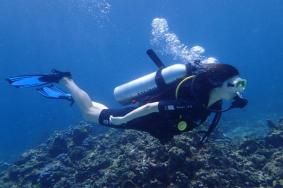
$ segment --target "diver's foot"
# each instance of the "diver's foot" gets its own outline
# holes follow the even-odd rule
[[[72,79],[72,77],[71,72],[64,72],[54,69],[51,70],[51,71],[53,74],[54,82],[58,83],[64,78]]]
[[[73,81],[72,78],[66,77],[62,77],[64,78],[60,79],[58,83],[64,85],[66,85]]]

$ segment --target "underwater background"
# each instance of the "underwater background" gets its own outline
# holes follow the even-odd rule
[[[247,108],[225,113],[222,122],[228,135],[239,134],[246,134],[248,130],[253,130],[255,134],[264,134],[266,119],[275,119],[283,115],[282,107],[283,103],[282,71],[283,67],[283,1],[277,0],[250,0],[244,1],[218,0],[212,1],[208,0],[196,1],[178,0],[174,1],[164,0],[138,0],[134,1],[128,0],[119,1],[107,0],[55,0],[51,1],[37,0],[0,0],[0,114],[1,118],[0,129],[0,161],[9,162],[15,160],[24,151],[37,145],[46,140],[49,135],[56,130],[62,130],[81,121],[82,119],[76,106],[71,107],[66,101],[47,100],[32,89],[16,89],[8,85],[4,79],[10,76],[25,74],[48,73],[53,67],[62,70],[71,71],[76,82],[91,95],[93,99],[112,107],[119,107],[113,96],[113,90],[116,86],[156,70],[155,66],[144,52],[150,48],[154,48],[167,65],[181,62],[186,59],[181,52],[196,45],[202,46],[206,51],[204,55],[215,57],[221,62],[234,65],[240,70],[242,77],[248,79],[248,86],[244,96],[250,100]],[[165,29],[165,35],[173,36],[173,40],[156,43],[154,29]],[[97,133],[108,130],[101,127],[96,128]],[[159,20],[160,24],[153,24]]]

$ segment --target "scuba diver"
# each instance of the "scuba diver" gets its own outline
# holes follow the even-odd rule
[[[169,141],[173,136],[183,132],[192,130],[206,122],[211,113],[215,115],[200,142],[202,144],[206,142],[208,137],[218,124],[222,113],[234,108],[241,108],[245,107],[248,101],[240,96],[246,87],[247,81],[239,77],[239,71],[231,65],[218,63],[203,63],[200,61],[196,61],[192,64],[176,64],[169,66],[165,66],[152,49],[146,52],[149,56],[158,67],[158,71],[152,73],[122,85],[115,88],[114,93],[116,100],[125,107],[116,109],[107,107],[103,104],[93,101],[88,94],[75,83],[70,72],[62,72],[54,69],[51,74],[41,75],[27,75],[12,77],[6,79],[10,84],[18,88],[37,87],[37,91],[45,97],[55,99],[64,99],[77,104],[85,120],[89,122],[102,125],[107,127],[123,129],[131,129],[148,132],[153,136],[157,138],[163,143]],[[223,100],[232,100],[231,107],[222,110],[222,104]],[[65,87],[71,93],[67,93],[53,85],[59,84]]]

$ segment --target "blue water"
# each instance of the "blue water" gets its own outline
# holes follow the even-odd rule
[[[245,93],[250,102],[248,107],[243,110],[237,110],[225,114],[223,121],[229,121],[234,128],[241,122],[251,127],[268,118],[277,118],[283,115],[282,107],[283,103],[282,73],[283,65],[283,1],[279,0],[268,1],[264,0],[235,1],[229,0],[210,0],[194,1],[180,0],[176,1],[162,0],[140,0],[136,1],[130,0],[117,1],[111,0],[55,0],[51,1],[41,0],[0,0],[0,77],[0,105],[1,118],[0,129],[0,161],[13,161],[25,150],[33,147],[46,140],[49,135],[56,130],[62,130],[82,120],[77,108],[69,106],[68,102],[48,100],[41,96],[32,89],[17,89],[10,87],[5,83],[4,78],[21,74],[46,73],[53,68],[71,71],[75,80],[81,87],[89,92],[93,99],[109,106],[119,106],[115,101],[113,95],[113,87],[153,71],[156,69],[145,54],[146,49],[154,47],[151,42],[152,21],[156,18],[163,18],[167,20],[171,32],[175,33],[181,42],[190,47],[197,45],[203,46],[206,51],[205,55],[215,57],[222,62],[231,64],[239,68],[242,76],[248,80],[248,87]],[[160,57],[169,65],[176,61],[173,57],[156,47],[157,51],[165,55]],[[103,130],[97,127],[97,132]]]

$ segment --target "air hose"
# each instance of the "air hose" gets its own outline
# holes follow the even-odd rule
[[[185,77],[177,86],[175,92],[175,96],[177,100],[179,96],[179,91],[182,85],[188,81],[192,80],[195,76],[196,75],[192,75],[192,76]]]

